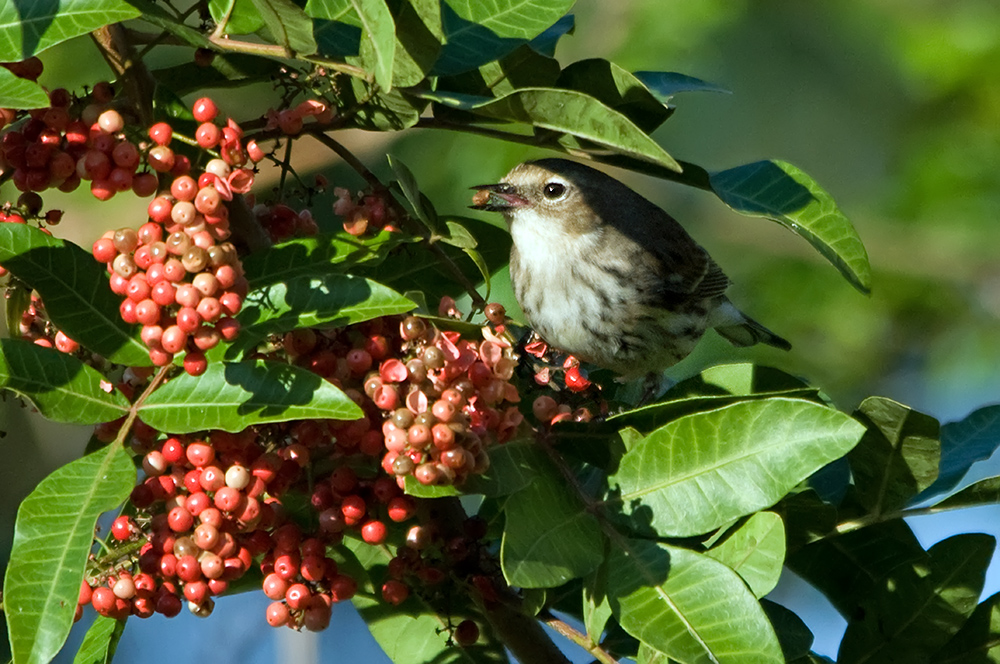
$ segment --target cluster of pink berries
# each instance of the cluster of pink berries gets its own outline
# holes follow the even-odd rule
[[[343,224],[344,230],[350,234],[357,237],[369,232],[376,233],[383,229],[395,231],[397,222],[395,210],[391,207],[387,206],[384,198],[375,194],[362,192],[352,195],[350,191],[344,188],[337,187],[333,190],[337,198],[333,206],[333,212],[344,219]]]

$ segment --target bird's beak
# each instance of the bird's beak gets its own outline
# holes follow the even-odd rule
[[[468,206],[472,209],[503,212],[528,205],[528,200],[519,195],[514,185],[507,183],[499,183],[474,186],[470,188],[478,191],[473,198],[474,205]]]

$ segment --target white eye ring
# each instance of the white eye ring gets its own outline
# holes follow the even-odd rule
[[[566,186],[559,182],[552,181],[546,184],[543,189],[543,194],[547,199],[552,200],[558,199],[564,195],[566,191]]]

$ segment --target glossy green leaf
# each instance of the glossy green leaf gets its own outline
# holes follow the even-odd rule
[[[354,265],[383,259],[387,251],[403,240],[399,234],[383,231],[369,238],[356,238],[344,232],[292,239],[251,254],[242,260],[242,264],[251,289],[257,289],[272,284],[304,276],[318,276],[345,271]]]
[[[27,340],[13,339],[0,339],[0,390],[11,390],[31,402],[44,417],[55,421],[80,424],[95,424],[114,420],[127,413],[129,401],[98,372],[74,357],[53,349],[41,347]]]
[[[364,278],[338,274],[329,274],[318,278],[301,276],[279,283],[275,283],[249,292],[237,317],[241,324],[240,338],[234,343],[234,348],[246,348],[267,335],[286,332],[296,328],[317,327],[341,327],[383,316],[405,313],[413,309],[416,304],[389,288]]]
[[[981,534],[963,534],[951,537],[933,546],[929,551],[930,565],[899,566],[880,584],[876,585],[875,592],[861,603],[862,609],[848,625],[837,657],[840,664],[879,663],[889,661],[909,662],[918,661],[940,648],[956,634],[976,607],[983,584],[987,566],[995,547],[994,537]]]
[[[351,600],[379,645],[394,664],[425,664],[429,662],[445,664],[506,664],[507,660],[502,647],[492,636],[488,623],[484,624],[481,617],[471,614],[461,598],[452,598],[446,612],[415,592],[400,607],[395,607],[380,599],[378,586],[393,555],[387,547],[372,546],[353,538],[345,538],[343,549],[347,549],[351,559],[339,567],[359,582],[360,590]],[[449,624],[456,624],[466,617],[475,617],[483,629],[480,639],[474,646],[461,648],[449,643]]]
[[[70,629],[98,516],[120,504],[129,495],[137,476],[131,458],[122,446],[112,444],[59,468],[43,480],[21,504],[18,510],[10,561],[4,577],[4,609],[14,662],[18,664],[44,664],[50,661],[63,645]]]
[[[37,291],[43,299],[48,314],[55,326],[77,342],[115,362],[132,366],[151,366],[147,350],[133,335],[133,328],[122,321],[119,312],[120,299],[109,290],[106,267],[96,262],[90,254],[72,243],[49,236],[25,224],[0,224],[0,264]]]
[[[833,264],[854,287],[866,294],[871,290],[871,269],[866,250],[851,222],[839,209],[831,196],[803,171],[784,161],[771,160],[752,163],[710,174],[711,189],[733,210],[742,214],[769,218],[788,228],[805,239],[822,255]]]
[[[473,235],[462,225],[456,221],[449,219],[446,223],[447,236],[440,240],[448,244],[465,249],[471,249],[476,247],[478,243]]]
[[[445,47],[432,73],[439,75],[450,75],[473,69],[505,55],[524,43],[540,35],[560,20],[573,5],[573,0],[493,0],[487,3],[476,0],[446,0],[442,5],[442,20],[445,36]]]
[[[265,28],[269,31],[276,43],[287,48],[293,55],[306,56],[316,53],[317,47],[313,34],[313,22],[300,7],[290,0],[251,0],[263,19]]]
[[[1000,405],[991,405],[976,410],[962,420],[945,424],[941,428],[941,457],[938,476],[934,483],[919,495],[915,500],[921,500],[950,491],[956,486],[974,463],[990,458],[1000,445]]]
[[[141,12],[124,0],[61,0],[57,2],[34,0],[9,0],[0,4],[0,61],[5,62],[19,61],[32,56],[54,45],[76,36],[84,34],[108,24],[138,17]]]
[[[494,100],[441,93],[424,93],[424,97],[453,108],[469,111],[478,115],[494,119],[526,123],[536,127],[564,133],[679,172],[681,167],[664,149],[624,115],[610,108],[593,97],[577,91],[551,88],[523,88]]]
[[[441,4],[439,0],[402,0],[393,16],[395,27],[395,45],[393,53],[392,74],[392,86],[397,87],[411,87],[421,83],[433,67],[441,50],[444,37],[441,16]],[[362,44],[362,58],[367,58],[367,48],[374,50],[374,42],[366,41]]]
[[[513,494],[528,486],[536,473],[535,467],[540,463],[542,453],[533,440],[516,440],[500,445],[494,445],[489,448],[490,465],[484,474],[471,476],[462,488],[464,493],[482,494],[486,496],[495,497]]]
[[[506,501],[504,509],[506,517],[500,555],[501,566],[508,583],[513,586],[528,588],[554,588],[574,578],[582,577],[596,568],[603,559],[604,540],[596,517],[588,511],[579,497],[567,490],[566,481],[546,455],[539,450],[535,456],[535,474],[528,486],[510,496]]]
[[[16,109],[29,109],[44,108],[49,105],[49,99],[44,89],[36,83],[16,76],[5,68],[0,68],[0,107]]]
[[[364,33],[362,40],[361,54],[363,58],[371,59],[375,82],[386,92],[391,91],[393,84],[393,67],[396,46],[395,25],[393,18],[384,0],[350,0],[352,5],[362,24]],[[371,49],[366,58],[366,46]]]
[[[422,498],[436,498],[461,495],[461,491],[455,485],[425,485],[416,480],[411,474],[405,477],[404,492],[409,495]]]
[[[125,627],[125,620],[116,620],[112,618],[98,615],[87,632],[73,660],[73,664],[111,664],[117,646]]]
[[[319,53],[332,57],[354,56],[359,54],[362,33],[360,20],[352,5],[350,0],[308,0],[304,9],[307,15],[315,19],[313,33],[317,43]]]
[[[874,514],[883,514],[900,509],[914,496],[931,485],[937,477],[940,454],[940,426],[934,418],[911,409],[904,405],[883,397],[869,397],[859,407],[854,416],[868,428],[861,441],[848,455],[858,500],[862,506]]]
[[[179,434],[214,429],[236,432],[254,424],[305,419],[324,419],[353,420],[363,416],[361,409],[335,386],[309,371],[293,365],[259,361],[210,363],[206,372],[198,377],[182,374],[159,388],[140,406],[139,415],[142,420],[156,429]]]
[[[241,35],[256,33],[265,26],[265,21],[253,0],[209,0],[208,4],[210,13],[214,21],[218,24],[228,17],[225,27],[224,34]]]
[[[611,62],[597,58],[578,61],[564,68],[558,78],[557,86],[582,92],[595,98],[607,106],[623,114],[645,132],[649,133],[661,125],[670,115],[670,111],[656,98],[639,78]]]
[[[761,604],[778,638],[786,662],[791,662],[801,657],[807,656],[814,641],[813,634],[798,615],[781,605],[763,598]]]
[[[678,93],[696,91],[704,91],[731,94],[729,90],[713,83],[707,82],[697,78],[674,72],[638,71],[633,73],[634,77],[643,83],[656,98],[663,104],[668,104],[673,96]]]
[[[619,504],[633,527],[646,531],[651,529],[661,536],[691,536],[706,533],[738,518],[773,505],[794,486],[833,459],[839,458],[855,445],[865,429],[843,413],[807,401],[779,398],[758,401],[742,402],[716,410],[683,417],[655,431],[623,457],[617,473],[610,479],[615,504]]]
[[[606,626],[612,615],[612,610],[607,594],[607,581],[608,571],[607,562],[604,562],[593,572],[584,579],[582,596],[583,608],[583,621],[587,635],[594,644],[600,643]]]
[[[769,593],[777,585],[784,561],[785,547],[785,530],[781,517],[772,512],[759,512],[752,516],[738,528],[726,534],[722,541],[712,547],[706,554],[733,569],[744,580],[756,597],[760,598]]]
[[[353,8],[351,0],[308,0],[305,5],[304,10],[307,15],[314,18],[332,21],[343,21],[352,25],[356,25],[360,26],[360,20]]]
[[[624,630],[680,663],[715,662],[722,664],[752,664],[783,663],[779,642],[760,605],[737,574],[721,563],[689,549],[642,540],[628,540],[612,548],[607,566],[615,572],[608,576],[607,590],[613,612]]]
[[[936,664],[983,664],[1000,662],[1000,592],[986,599],[978,605],[962,627],[931,659]]]

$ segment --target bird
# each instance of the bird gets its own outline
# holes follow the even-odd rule
[[[510,272],[514,295],[532,329],[550,345],[585,362],[613,371],[621,382],[659,374],[691,353],[707,329],[713,328],[733,345],[741,347],[762,343],[789,351],[791,344],[739,310],[724,294],[731,282],[710,256],[671,215],[611,176],[583,164],[560,158],[549,158],[519,163],[499,183],[474,186],[473,209],[503,213],[511,233]]]

